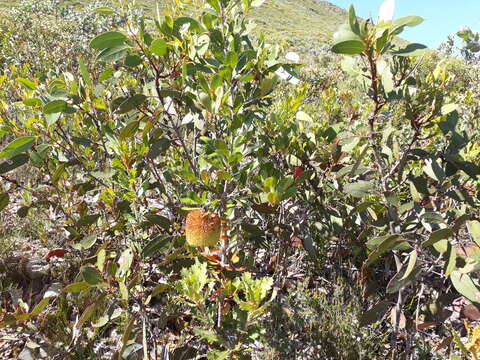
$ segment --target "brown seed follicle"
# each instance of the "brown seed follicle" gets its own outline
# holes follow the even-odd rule
[[[193,210],[188,213],[186,220],[185,233],[188,244],[197,247],[213,246],[217,244],[220,238],[221,228],[221,221],[219,216],[213,213],[203,212],[199,210]]]

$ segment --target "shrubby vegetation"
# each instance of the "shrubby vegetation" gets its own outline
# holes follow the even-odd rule
[[[192,3],[173,2],[153,18],[129,7],[97,3],[81,11],[52,2],[40,10],[34,2],[24,2],[2,19],[0,97],[0,203],[2,251],[0,294],[0,328],[32,341],[7,351],[39,358],[280,359],[446,358],[477,357],[477,327],[462,320],[478,321],[478,265],[480,252],[478,94],[470,80],[478,78],[478,70],[458,59],[427,51],[423,45],[399,43],[395,38],[407,27],[420,25],[423,19],[413,16],[377,23],[358,20],[352,6],[346,24],[335,34],[332,47],[302,51],[316,56],[303,67],[284,54],[292,49],[270,45],[245,17],[264,1],[205,0]],[[186,244],[184,224],[187,213],[193,209],[214,212],[223,220],[220,249],[197,249]],[[21,13],[23,31],[13,21]]]

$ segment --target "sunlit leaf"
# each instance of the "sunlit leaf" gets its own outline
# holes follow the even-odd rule
[[[119,32],[114,31],[110,31],[99,35],[93,39],[91,41],[89,45],[91,48],[100,50],[115,47],[124,44],[126,37],[125,35]]]

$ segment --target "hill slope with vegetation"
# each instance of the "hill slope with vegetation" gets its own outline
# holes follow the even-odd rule
[[[345,23],[346,11],[326,1],[320,0],[277,0],[273,1],[267,1],[251,16],[262,30],[267,34],[269,39],[276,40],[287,40],[296,47],[299,43],[312,42],[319,44],[326,42],[331,42],[332,36],[340,24]],[[156,6],[155,0],[142,0],[138,2],[139,6],[144,8],[148,11],[154,11]],[[85,2],[78,2],[73,0],[69,0],[60,2],[77,7],[85,6]],[[6,1],[0,0],[0,6],[7,8],[14,6],[19,1]],[[162,5],[163,1],[158,3]]]

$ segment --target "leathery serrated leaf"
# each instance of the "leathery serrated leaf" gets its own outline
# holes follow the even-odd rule
[[[405,279],[410,275],[416,264],[418,255],[417,250],[413,250],[410,254],[409,257],[409,261],[406,269],[404,274],[400,280],[404,280]]]

